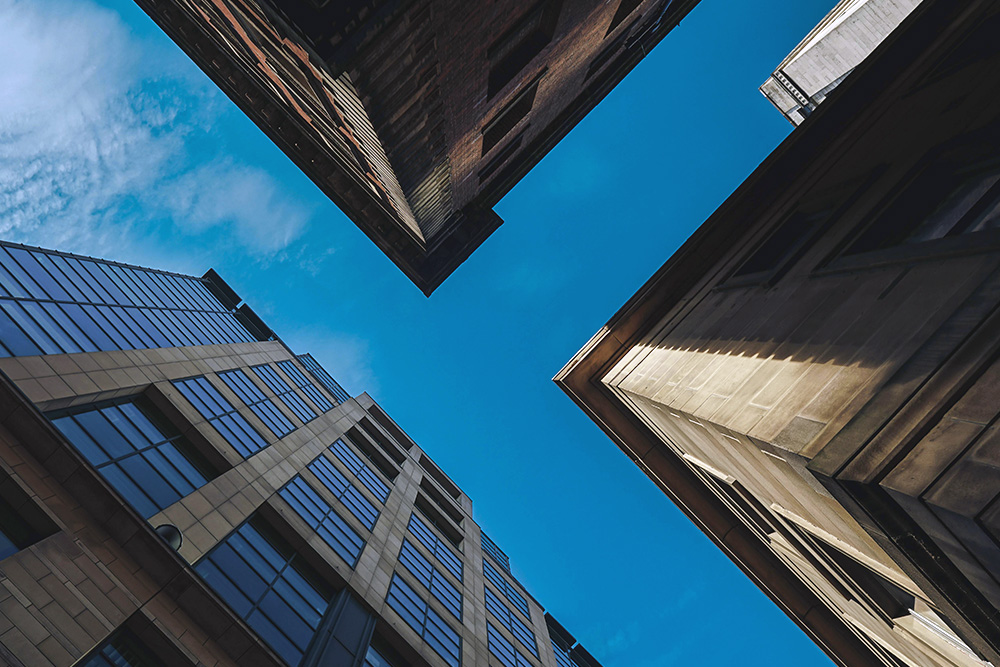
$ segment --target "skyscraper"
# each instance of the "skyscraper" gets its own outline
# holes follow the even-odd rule
[[[14,666],[171,667],[187,665],[425,667],[491,665],[507,667],[598,667],[596,662],[514,577],[507,555],[473,521],[472,501],[367,394],[351,398],[311,355],[295,355],[213,270],[198,278],[0,242],[0,662]]]
[[[505,0],[486,2],[456,0],[136,0],[139,5],[300,168],[329,196],[423,292],[430,295],[502,222],[492,208],[559,141],[697,4],[697,0]]]
[[[634,462],[839,665],[1000,665],[1000,458],[997,445],[1000,309],[1000,160],[1000,66],[1000,12],[996,3],[924,0],[869,58],[863,61],[797,131],[793,132],[560,372],[556,380]]]

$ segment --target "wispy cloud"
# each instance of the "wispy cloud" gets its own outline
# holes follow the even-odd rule
[[[354,336],[329,330],[323,327],[313,327],[300,329],[282,337],[292,349],[303,352],[308,352],[353,396],[363,392],[378,394],[379,384],[370,362],[372,356],[367,341]]]
[[[258,257],[274,256],[302,235],[314,211],[282,190],[274,178],[262,170],[229,158],[203,158],[226,149],[211,128],[221,114],[230,113],[224,97],[203,77],[193,76],[183,54],[161,42],[136,38],[116,13],[84,0],[0,0],[0,92],[0,236],[96,254],[122,254],[124,248],[147,242],[157,226],[163,233],[193,236],[209,233],[228,237],[228,243]]]

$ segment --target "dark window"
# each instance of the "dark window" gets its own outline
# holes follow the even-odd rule
[[[321,391],[311,383],[292,361],[287,360],[276,363],[277,365],[299,389],[301,389],[305,394],[322,412],[326,412],[332,409],[334,405],[330,400],[325,397]]]
[[[310,354],[305,354],[296,357],[319,382],[334,396],[338,403],[342,403],[350,399],[349,395]]]
[[[412,514],[407,528],[437,559],[451,573],[461,580],[463,575],[463,565],[460,559],[417,515]]]
[[[993,161],[974,163],[936,159],[916,175],[899,191],[895,199],[879,213],[877,219],[853,241],[845,254],[849,255],[892,247],[903,244],[910,244],[1000,228],[1000,162]]]
[[[805,243],[824,221],[830,218],[832,211],[828,210],[812,212],[799,210],[786,217],[758,248],[733,273],[732,278],[742,278],[759,277],[764,280],[772,277],[772,273],[782,267]]]
[[[267,364],[251,367],[255,373],[302,422],[306,423],[317,417],[317,414],[271,366]]]
[[[482,152],[484,156],[498,143],[529,113],[532,108],[543,72],[522,88],[511,101],[506,104],[483,128]]]
[[[154,653],[140,642],[132,633],[127,630],[120,628],[113,633],[108,639],[80,662],[77,667],[166,667],[164,662],[156,657]]]
[[[481,532],[481,543],[484,551],[499,565],[508,573],[511,573],[509,559],[507,555],[491,540],[485,532]]]
[[[414,631],[452,667],[459,667],[461,663],[461,639],[458,633],[438,614],[404,581],[396,574],[391,581],[386,601]]]
[[[279,439],[294,430],[295,426],[265,394],[258,388],[244,371],[238,369],[230,372],[219,373],[219,377]]]
[[[195,408],[241,456],[246,457],[268,446],[268,442],[233,407],[204,376],[184,380],[174,381],[173,384]]]
[[[30,524],[22,512],[17,510],[4,498],[0,496],[0,559],[6,558],[31,545],[52,533],[54,529],[43,531],[39,530]]]
[[[296,476],[279,493],[305,522],[335,551],[349,564],[354,567],[364,547],[364,541],[352,527],[308,484],[300,476]]]
[[[599,71],[621,50],[638,19],[628,28],[622,31],[596,55],[589,65],[584,81],[588,80]]]
[[[557,667],[579,667],[570,656],[569,651],[569,647],[563,645],[553,639],[551,643],[556,659]]]
[[[484,167],[478,171],[478,177],[481,184],[488,179],[511,157],[515,154],[520,147],[524,137],[524,130],[522,130],[491,158]]]
[[[530,619],[530,609],[526,599],[519,593],[514,585],[508,582],[500,572],[488,561],[484,559],[483,564],[484,573],[487,579],[517,608],[524,614],[526,618]]]
[[[548,44],[553,38],[563,0],[544,0],[537,4],[518,20],[516,24],[489,47],[487,56],[491,64],[488,83],[488,96],[492,97],[523,70]]]
[[[514,646],[494,625],[488,622],[488,647],[489,651],[499,662],[503,667],[533,667],[533,663],[517,649]]]
[[[388,499],[390,489],[374,471],[348,446],[344,440],[337,440],[331,447],[329,451],[348,468],[367,489],[383,503]]]
[[[408,539],[404,539],[399,556],[399,562],[437,599],[460,621],[462,617],[462,596],[459,590],[447,577],[442,571],[437,569]]]
[[[511,611],[489,587],[484,585],[487,610],[505,627],[514,635],[517,640],[535,656],[539,657],[535,636],[528,626],[515,614]]]
[[[643,0],[621,0],[618,7],[606,32],[606,36],[612,32],[634,12]]]
[[[53,418],[53,423],[88,461],[143,516],[147,518],[168,507],[216,477],[217,473],[187,439],[150,404],[141,399],[95,409],[93,408]]]
[[[360,522],[370,530],[374,527],[379,511],[347,477],[340,471],[324,456],[319,456],[311,463],[308,468],[332,495],[342,502]]]
[[[195,569],[216,592],[285,660],[293,666],[300,662],[328,607],[334,592],[296,551],[265,522],[257,518],[251,518],[196,564]]]

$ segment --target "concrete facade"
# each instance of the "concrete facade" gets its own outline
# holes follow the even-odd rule
[[[0,242],[0,428],[0,663],[21,666],[283,665],[397,667],[504,665],[551,667],[600,667],[512,576],[506,556],[481,530],[472,516],[472,501],[367,394],[351,398],[307,355],[296,356],[256,318],[239,317],[241,299],[213,272],[195,279]],[[293,633],[261,624],[280,589],[274,583],[247,614],[232,589],[250,585],[237,568],[211,570],[228,548],[251,564],[265,558],[234,541],[249,525],[286,560],[283,571],[300,590],[326,592],[301,656],[286,644]],[[182,337],[221,323],[218,335],[242,340],[194,345],[114,349],[98,328],[118,315],[130,328],[160,322]],[[164,471],[177,455],[158,448],[137,450],[153,468],[139,473],[138,454],[128,453],[116,463],[95,463],[89,440],[110,452],[120,439],[154,441],[153,430],[162,431],[205,479],[185,487]],[[184,388],[197,379],[232,409],[206,414],[207,401]],[[419,624],[394,600],[392,590],[401,580],[424,615]],[[355,562],[344,556],[335,535],[354,537]],[[166,481],[187,491],[164,497],[155,490]],[[249,434],[258,444],[256,451],[241,452],[239,439]],[[311,488],[312,506],[289,490]],[[319,525],[311,510],[328,507]],[[215,318],[209,323],[199,315],[194,303]],[[107,349],[55,352],[90,345]],[[248,378],[250,388],[233,383],[232,377]],[[44,354],[20,354],[36,344]],[[133,500],[149,496],[154,508]],[[175,528],[181,544],[167,542]],[[120,303],[106,303],[118,288]],[[288,618],[292,610],[265,617]]]
[[[760,87],[761,92],[793,125],[799,125],[850,73],[860,63],[912,12],[921,0],[841,0],[805,39],[797,45]]]
[[[998,324],[1000,259],[995,212],[1000,195],[996,148],[1000,145],[999,46],[994,37],[1000,18],[995,3],[924,1],[797,131],[792,133],[556,377],[557,382],[644,472],[836,662],[843,665],[1000,665],[1000,460],[996,455]]]
[[[458,0],[136,0],[139,5],[302,170],[428,295],[503,222],[492,210],[499,200],[691,10],[698,0],[560,0],[477,2]]]

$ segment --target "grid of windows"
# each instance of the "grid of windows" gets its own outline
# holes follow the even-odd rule
[[[196,565],[195,569],[216,592],[290,665],[297,665],[301,660],[331,600],[333,592],[292,547],[266,524],[253,518],[231,534]]]
[[[87,658],[80,663],[78,667],[163,667],[164,663],[156,657],[127,630],[120,629],[115,632]]]
[[[505,627],[514,635],[517,640],[535,656],[539,657],[535,635],[521,619],[509,609],[489,587],[484,585],[487,610]]]
[[[324,456],[320,456],[309,465],[309,469],[326,488],[345,505],[358,520],[369,530],[373,528],[379,514],[378,509]]]
[[[488,650],[499,662],[502,667],[533,667],[532,662],[513,645],[494,625],[488,622]]]
[[[173,384],[195,408],[222,436],[244,458],[268,446],[266,439],[250,425],[203,375],[185,380],[174,381]]]
[[[369,466],[342,440],[337,440],[330,449],[334,456],[353,472],[359,481],[383,503],[387,500],[390,492],[389,488]]]
[[[326,412],[332,409],[334,405],[316,386],[311,383],[292,361],[288,360],[277,362],[277,365],[291,380],[322,412]]]
[[[304,354],[296,357],[303,365],[314,377],[318,381],[334,396],[338,403],[342,403],[348,401],[350,396],[310,354]]]
[[[0,356],[18,356],[247,342],[256,340],[198,279],[0,243]]]
[[[307,483],[299,476],[297,476],[278,492],[281,496],[312,529],[340,556],[353,567],[356,563],[364,547],[364,541],[352,527]]]
[[[257,387],[243,370],[239,369],[217,374],[225,383],[278,438],[283,437],[295,429],[294,425],[266,395]]]
[[[502,568],[508,573],[511,573],[509,559],[507,555],[502,551],[496,543],[491,540],[485,532],[481,532],[481,543],[484,551]]]
[[[414,577],[460,621],[462,617],[462,596],[460,592],[442,572],[432,565],[408,539],[404,539],[399,556],[399,560]]]
[[[530,610],[526,600],[503,576],[490,562],[485,559],[483,561],[484,574],[504,595],[504,596],[528,618],[530,619]]]
[[[440,538],[436,535],[430,529],[416,514],[412,514],[407,528],[435,557],[450,572],[461,581],[463,576],[463,563]]]
[[[140,400],[70,414],[53,419],[53,423],[110,484],[115,487],[138,512],[147,518],[168,507],[214,478],[216,474],[192,445],[170,424],[145,403]]]
[[[551,643],[556,659],[557,664],[561,667],[578,667],[574,660],[570,657],[569,652],[554,640]]]
[[[424,639],[446,663],[452,667],[459,667],[461,663],[461,640],[459,634],[451,628],[443,618],[438,614],[404,581],[395,574],[390,585],[386,601],[414,631]]]
[[[305,424],[316,418],[317,414],[278,374],[270,365],[265,364],[252,367],[256,375],[261,378],[274,394],[283,401],[286,406]]]
[[[45,536],[30,525],[23,515],[2,497],[0,497],[0,560],[4,559],[33,544]]]

